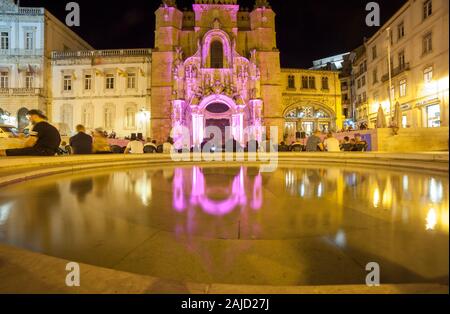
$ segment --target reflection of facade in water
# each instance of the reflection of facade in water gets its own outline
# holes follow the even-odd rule
[[[246,181],[250,179],[247,175],[247,169],[243,167],[240,168],[239,172],[234,178],[231,185],[227,187],[227,193],[229,196],[223,200],[218,200],[209,195],[208,191],[213,189],[209,186],[208,188],[205,176],[201,168],[197,167],[189,169],[179,168],[175,170],[175,174],[173,182],[173,203],[174,209],[180,212],[199,206],[205,213],[215,216],[224,216],[232,212],[238,207],[244,208],[248,205],[255,210],[259,210],[262,206],[262,177],[260,173],[254,178],[253,183],[252,194],[249,202],[246,192]],[[190,183],[190,196],[185,195],[189,190],[188,184]]]

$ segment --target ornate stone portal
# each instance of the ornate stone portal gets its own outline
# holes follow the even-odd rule
[[[182,127],[188,128],[191,132],[193,145],[198,145],[211,134],[205,134],[205,127],[216,125],[210,121],[230,120],[228,125],[231,129],[231,136],[239,142],[244,143],[244,129],[248,128],[249,136],[261,139],[261,118],[262,101],[260,97],[260,73],[256,59],[256,51],[252,49],[250,60],[239,55],[234,48],[234,43],[228,34],[220,28],[220,21],[215,19],[211,30],[207,32],[199,42],[197,53],[183,61],[183,52],[181,47],[176,47],[173,71],[173,102],[172,125],[175,137],[183,136]],[[223,104],[227,109],[217,112],[209,109],[212,104]],[[221,132],[225,131],[217,125]]]
[[[269,99],[281,105],[279,86],[279,53],[276,49],[274,14],[270,8],[257,8],[252,12],[240,11],[237,1],[212,1],[195,1],[192,11],[181,12],[177,9],[174,1],[164,1],[163,5],[156,13],[157,18],[155,48],[152,54],[152,128],[155,138],[162,140],[168,135],[166,113],[164,103],[168,100],[171,105],[170,117],[171,135],[176,140],[189,137],[190,146],[200,145],[204,139],[211,136],[205,132],[207,127],[214,127],[222,132],[229,131],[223,139],[232,137],[243,144],[251,138],[261,140],[265,134],[262,128],[265,102]],[[246,24],[253,18],[253,26],[249,28]],[[170,85],[170,99],[165,98]],[[265,26],[264,31],[259,27],[259,23]],[[164,73],[171,73],[169,77]]]

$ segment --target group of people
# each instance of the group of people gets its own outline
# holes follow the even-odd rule
[[[362,139],[360,134],[356,134],[352,140],[347,135],[343,141],[339,141],[334,135],[334,134],[330,132],[326,135],[325,139],[322,139],[322,134],[320,131],[316,131],[307,139],[306,144],[298,139],[298,140],[287,146],[285,142],[281,142],[278,148],[278,152],[304,152],[302,151],[311,152],[339,152],[346,151],[344,152],[355,151],[368,151],[368,143]]]
[[[165,143],[158,145],[156,140],[148,139],[144,141],[137,137],[136,134],[132,135],[126,147],[115,147],[110,145],[108,140],[110,136],[101,128],[95,129],[90,136],[86,133],[86,129],[82,124],[76,127],[77,134],[70,138],[69,144],[62,142],[59,131],[47,121],[47,117],[40,110],[29,110],[27,116],[33,127],[22,148],[16,149],[0,150],[0,156],[51,156],[69,154],[81,155],[92,154],[109,154],[114,153],[135,154],[158,153],[170,153],[174,151],[174,140],[169,137]],[[289,146],[282,142],[276,147],[270,147],[270,141],[265,141],[260,143],[254,139],[250,139],[245,147],[233,138],[227,141],[223,147],[219,147],[215,144],[214,137],[205,139],[198,149],[190,148],[191,152],[200,151],[220,152],[218,151],[233,152],[280,151],[278,152],[297,151],[315,152],[320,151],[334,152],[347,151],[364,151],[368,150],[368,145],[358,134],[352,139],[346,136],[341,143],[330,131],[323,141],[321,131],[317,131],[308,138],[305,144],[298,140]]]

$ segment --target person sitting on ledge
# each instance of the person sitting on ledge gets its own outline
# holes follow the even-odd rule
[[[362,139],[360,134],[356,134],[355,137],[355,151],[357,151],[364,152],[368,150],[368,143]]]
[[[14,149],[0,150],[0,156],[54,156],[58,151],[61,141],[61,137],[58,130],[53,126],[47,122],[47,117],[39,110],[29,110],[27,116],[33,126],[33,130],[30,133],[25,143],[24,148]]]
[[[93,153],[96,154],[110,154],[112,153],[110,145],[109,145],[107,137],[105,137],[105,134],[102,128],[96,128],[93,134]]]
[[[92,154],[92,149],[93,141],[92,137],[87,134],[86,135],[86,130],[84,126],[82,125],[77,125],[76,128],[77,134],[70,138],[70,145],[72,148],[72,153],[75,155],[79,155]]]
[[[312,152],[323,151],[323,146],[322,141],[320,137],[321,133],[319,130],[316,130],[313,135],[310,136],[307,141],[306,147],[306,151],[308,152]]]
[[[136,134],[134,134],[131,136],[131,140],[128,144],[125,150],[124,154],[143,154],[144,152],[144,144],[137,138]]]
[[[332,132],[327,133],[327,137],[324,141],[323,145],[326,151],[329,152],[340,152],[340,145],[338,139],[337,139],[334,137]]]
[[[290,150],[289,146],[286,145],[284,141],[283,141],[279,144],[278,148],[278,152],[289,152]]]
[[[341,151],[348,152],[352,151],[353,147],[354,146],[350,143],[350,139],[347,135],[345,138],[344,136],[344,140],[340,146],[341,150]]]

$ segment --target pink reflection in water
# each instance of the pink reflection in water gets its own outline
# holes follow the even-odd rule
[[[199,167],[194,167],[190,169],[179,168],[175,170],[173,185],[173,206],[176,211],[181,213],[187,209],[197,206],[201,207],[204,212],[210,215],[217,216],[224,216],[234,211],[239,206],[243,208],[248,205],[248,200],[245,187],[245,184],[252,179],[247,176],[245,167],[241,167],[238,174],[234,177],[231,187],[219,186],[225,188],[229,191],[229,197],[224,200],[213,200],[207,195],[205,175]],[[262,177],[259,173],[255,178],[253,184],[253,190],[250,200],[250,206],[253,210],[257,210],[261,209],[263,203],[262,186]],[[190,195],[185,194],[189,189],[189,178],[191,178]]]

